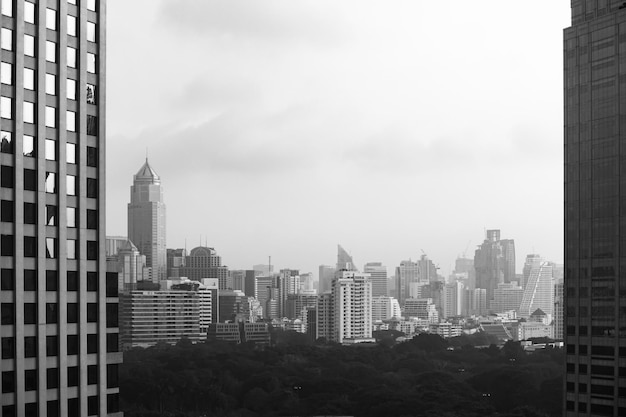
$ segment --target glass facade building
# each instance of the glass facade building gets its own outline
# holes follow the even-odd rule
[[[572,26],[564,30],[565,172],[565,336],[566,353],[565,416],[626,416],[626,7],[623,0],[572,0]]]
[[[1,416],[119,416],[118,366],[122,358],[118,351],[117,274],[106,274],[105,237],[105,69],[106,17],[104,0],[0,0],[0,264]]]

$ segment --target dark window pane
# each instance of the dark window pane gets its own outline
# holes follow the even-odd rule
[[[32,236],[24,236],[24,256],[27,257],[36,257],[37,255],[37,238]]]
[[[107,333],[106,338],[107,351],[108,353],[117,352],[119,351],[119,337],[118,333]]]
[[[14,171],[13,167],[9,166],[4,166],[4,165],[0,167],[0,186],[4,188],[14,188]]]
[[[107,413],[116,413],[120,411],[119,406],[119,394],[108,394],[107,397]]]
[[[87,197],[90,198],[97,198],[98,196],[98,187],[97,180],[93,178],[87,178]]]
[[[98,304],[96,303],[88,303],[87,306],[87,322],[97,322],[98,320]]]
[[[67,306],[67,322],[70,323],[77,323],[78,321],[78,313],[79,315],[78,303],[68,303]]]
[[[25,390],[28,391],[32,391],[37,390],[37,370],[25,370],[24,380],[25,386]]]
[[[87,272],[87,291],[97,291],[98,289],[98,276],[96,272]]]
[[[27,358],[32,357],[36,357],[37,355],[37,337],[35,336],[26,336],[28,337],[24,337],[24,356]]]
[[[15,339],[12,337],[2,337],[1,340],[1,354],[2,359],[11,359],[15,357]]]
[[[58,322],[58,307],[57,303],[46,303],[46,323],[49,324],[53,324]]]
[[[46,356],[51,357],[58,356],[58,336],[47,336],[46,339]]]
[[[118,304],[116,303],[107,303],[106,308],[106,324],[107,328],[113,328],[118,327]]]
[[[88,365],[87,370],[87,381],[88,385],[93,385],[98,383],[98,366],[96,365]]]
[[[96,334],[88,334],[87,337],[87,353],[98,353],[98,335]]]
[[[75,366],[71,367],[67,367],[67,375],[68,385],[69,387],[78,386],[79,384],[79,367]]]
[[[46,273],[46,290],[49,291],[57,291],[58,289],[58,272],[53,270],[47,270]]]
[[[27,224],[36,224],[37,218],[37,205],[33,203],[26,203],[25,201],[24,206],[24,223]]]
[[[97,395],[95,396],[88,396],[87,407],[88,414],[89,416],[93,415],[97,415],[99,410],[99,400]]]
[[[70,355],[75,355],[79,354],[79,340],[80,340],[78,335],[67,335],[67,354]]]
[[[68,410],[68,417],[80,417],[79,414],[80,409],[79,408],[80,404],[78,398],[72,398],[68,399],[68,407],[67,412]]]
[[[14,213],[14,206],[13,201],[7,200],[1,200],[0,203],[0,221],[5,222],[13,222],[15,218]]]
[[[89,135],[96,136],[98,132],[98,120],[97,116],[89,115],[87,115],[87,134]]]
[[[33,270],[27,269],[29,270],[24,270],[24,290],[27,291],[36,291],[37,289],[37,274],[35,270]]]
[[[98,225],[98,214],[97,210],[93,210],[87,209],[87,228],[90,229],[97,229]]]
[[[52,401],[47,401],[47,416],[45,417],[58,417],[59,415],[59,404],[58,400],[50,400]]]
[[[11,291],[15,289],[15,277],[13,269],[6,269],[1,269],[0,282],[0,290],[7,290]]]
[[[53,205],[46,205],[46,225],[49,226],[53,226],[57,225],[57,217],[58,213],[57,206]]]
[[[24,189],[26,190],[33,191],[37,191],[37,181],[36,170],[28,169],[24,169]]]
[[[0,255],[3,256],[13,256],[14,254],[14,236],[12,235],[1,235],[0,238]]]
[[[0,306],[0,324],[5,325],[11,325],[15,324],[15,320],[14,303],[2,303]]]
[[[37,304],[35,303],[24,303],[24,324],[36,324],[37,322]]]
[[[86,156],[87,166],[96,167],[97,167],[98,157],[98,153],[97,148],[87,146],[86,152]]]
[[[77,271],[67,271],[67,291],[78,291],[78,275]]]
[[[96,241],[87,241],[87,259],[90,260],[97,260],[98,258],[98,242]]]
[[[13,134],[10,132],[6,131],[2,131],[0,135],[1,136],[0,143],[0,152],[5,153],[13,153]]]
[[[25,413],[24,417],[38,417],[38,407],[37,403],[27,403],[25,406]]]
[[[108,364],[107,367],[107,388],[115,388],[119,387],[119,376],[118,378],[119,369],[118,364]]]
[[[2,373],[2,393],[11,393],[15,391],[15,375],[14,371],[5,371],[3,372]]]
[[[2,416],[5,417],[16,417],[15,405],[9,405],[7,406],[2,406]]]
[[[106,275],[106,296],[109,297],[117,297],[118,295],[118,273],[114,272],[107,272]]]
[[[59,380],[59,372],[58,368],[48,368],[47,371],[47,389],[49,389],[58,388]]]

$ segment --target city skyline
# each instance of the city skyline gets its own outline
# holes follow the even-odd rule
[[[455,258],[469,246],[468,255],[483,241],[483,230],[496,228],[516,240],[519,272],[526,254],[537,253],[554,262],[562,263],[562,56],[562,29],[568,25],[569,4],[530,2],[524,8],[513,2],[447,3],[399,2],[395,7],[369,2],[265,2],[263,8],[232,2],[184,2],[174,9],[171,2],[108,2],[110,28],[108,153],[119,161],[107,177],[107,235],[120,235],[126,230],[124,208],[131,177],[148,149],[150,161],[163,180],[168,211],[168,247],[195,246],[200,241],[216,248],[230,268],[245,268],[271,257],[277,265],[315,272],[319,264],[333,264],[337,242],[354,254],[358,268],[371,261],[391,266],[406,258],[418,259],[422,248],[445,274],[451,271]],[[529,35],[522,29],[532,20],[534,33]],[[457,38],[463,36],[466,47],[457,47]],[[346,198],[359,200],[358,205],[346,204]]]

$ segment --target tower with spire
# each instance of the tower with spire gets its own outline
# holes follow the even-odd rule
[[[146,156],[146,161],[134,177],[131,193],[130,203],[128,205],[128,238],[146,258],[146,264],[150,271],[152,281],[157,282],[166,278],[167,263],[166,250],[166,208],[163,202],[163,191],[160,178],[150,165]]]

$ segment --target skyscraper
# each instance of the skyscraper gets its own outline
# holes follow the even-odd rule
[[[369,275],[355,271],[338,271],[336,276],[332,284],[332,311],[333,325],[332,340],[339,343],[366,341],[370,341],[372,337],[372,303],[371,284]]]
[[[387,289],[387,268],[380,262],[369,262],[364,267],[364,272],[370,274],[370,278],[372,285],[372,297],[385,296],[385,298],[388,294]]]
[[[493,300],[494,291],[500,283],[508,283],[516,280],[515,271],[515,249],[513,240],[500,240],[500,230],[486,230],[486,237],[484,241],[475,252],[474,265],[476,272],[476,277],[475,288],[486,289],[487,307],[491,309],[491,304]]]
[[[626,65],[626,11],[623,0],[571,0],[572,26],[564,30],[565,166],[565,297],[566,391],[565,400],[566,416],[626,416],[626,377],[624,361],[626,357],[626,277],[623,272],[626,267],[626,233],[624,226],[626,219],[626,161],[624,157],[626,146]]]
[[[128,237],[146,258],[147,264],[151,271],[153,281],[157,282],[167,278],[166,226],[166,208],[163,202],[163,191],[160,178],[148,162],[147,157],[145,163],[134,176],[134,180],[131,189],[131,199],[128,205]]]
[[[395,275],[396,279],[396,289],[398,302],[399,302],[402,308],[406,299],[410,297],[410,285],[418,282],[418,275],[419,271],[418,264],[410,260],[405,260],[400,263],[400,266],[396,267],[396,271]]]
[[[554,293],[553,264],[547,262],[543,262],[541,258],[533,258],[536,260],[529,269],[528,280],[523,294],[522,301],[519,308],[519,316],[528,319],[538,308],[551,318],[553,316],[554,304]]]
[[[340,245],[338,245],[338,251],[336,269],[337,271],[344,270],[352,270],[357,271],[357,270],[351,255],[349,255],[347,251]]]
[[[110,415],[119,416],[117,372],[121,357],[118,351],[117,274],[107,274],[105,248],[105,177],[106,1],[81,1],[37,2],[1,0],[0,5],[0,79],[2,86],[0,93],[0,223],[1,313],[0,330],[2,355],[1,386],[2,397],[0,413],[4,416],[67,416]]]
[[[222,264],[221,257],[216,252],[214,248],[200,246],[190,250],[189,255],[184,258],[183,265],[178,268],[178,272],[181,277],[185,277],[197,281],[208,278],[213,279],[218,279],[219,283],[219,289],[227,289],[228,268]]]

